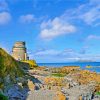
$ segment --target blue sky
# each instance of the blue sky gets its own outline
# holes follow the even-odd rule
[[[94,61],[100,61],[100,0],[0,0],[0,47],[6,49],[10,54],[12,50],[12,47],[16,41],[26,41],[27,51],[30,57],[30,59],[34,59],[38,62],[62,62],[77,61],[81,60]]]

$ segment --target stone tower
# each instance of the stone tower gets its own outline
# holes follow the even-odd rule
[[[12,56],[17,60],[28,60],[29,59],[27,55],[27,51],[25,46],[25,42],[19,41],[15,43],[12,50]]]

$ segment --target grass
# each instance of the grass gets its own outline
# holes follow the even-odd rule
[[[52,76],[59,77],[63,77],[67,74],[61,73],[53,73]]]
[[[8,100],[7,96],[4,96],[4,95],[0,93],[0,100]]]
[[[16,78],[15,77],[23,76],[23,72],[19,66],[18,62],[11,56],[5,51],[1,48],[0,49],[0,78],[2,78],[2,79],[8,75],[10,75],[10,77],[12,80]]]
[[[100,95],[100,92],[96,92],[96,95]]]
[[[34,68],[38,67],[38,66],[35,61],[36,60],[25,60],[21,62],[28,63],[30,66],[30,68]]]

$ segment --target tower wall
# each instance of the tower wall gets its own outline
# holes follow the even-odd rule
[[[13,57],[17,60],[27,60],[27,54],[25,44],[25,42],[16,42],[13,47],[12,54]]]

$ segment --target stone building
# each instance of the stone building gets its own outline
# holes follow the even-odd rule
[[[28,60],[29,58],[27,54],[27,50],[25,44],[25,42],[19,41],[15,43],[12,50],[12,56],[17,60]]]

